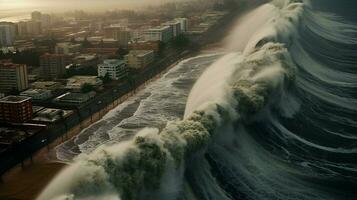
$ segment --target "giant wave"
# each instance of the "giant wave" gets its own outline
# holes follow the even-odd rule
[[[230,53],[224,56],[206,70],[191,91],[183,120],[170,122],[161,130],[154,128],[144,128],[131,140],[108,146],[102,146],[91,153],[80,155],[74,163],[57,176],[37,200],[92,199],[114,200],[147,199],[220,199],[353,199],[357,197],[352,188],[356,181],[357,168],[355,161],[350,161],[357,153],[355,146],[357,137],[353,131],[357,126],[356,117],[356,96],[350,92],[356,88],[357,81],[351,65],[357,62],[350,57],[350,61],[346,63],[343,55],[331,55],[327,50],[313,51],[318,47],[328,47],[332,44],[357,43],[349,33],[357,33],[355,26],[342,23],[336,17],[314,12],[310,3],[294,0],[276,0],[253,11],[257,17],[267,17],[262,26],[256,29],[243,50]],[[337,61],[346,67],[344,71],[330,64]],[[328,57],[327,61],[320,61],[315,58]],[[339,189],[338,184],[347,186]],[[340,30],[330,30],[336,26]],[[347,53],[357,53],[351,49]],[[263,9],[264,16],[259,15]],[[237,38],[235,43],[242,42]]]

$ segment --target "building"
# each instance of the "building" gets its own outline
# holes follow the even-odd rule
[[[33,121],[44,122],[48,123],[52,123],[60,120],[64,118],[65,116],[65,112],[64,110],[49,108],[45,108],[37,113],[35,118],[33,118]]]
[[[182,33],[181,28],[181,23],[178,21],[174,20],[172,21],[166,22],[161,25],[165,26],[169,26],[171,29],[173,37],[176,37]]]
[[[20,93],[20,96],[30,97],[35,101],[42,101],[50,99],[52,96],[52,94],[50,90],[42,89],[29,89],[25,91]]]
[[[186,18],[176,18],[175,20],[179,22],[180,23],[181,31],[182,32],[184,33],[188,31],[188,19]]]
[[[58,43],[55,48],[55,53],[58,54],[62,54],[69,55],[74,54],[80,52],[81,48],[81,45],[79,44],[73,44],[68,42],[64,42],[62,43]]]
[[[77,56],[74,58],[72,63],[74,64],[76,68],[88,68],[93,67],[91,68],[96,68],[99,63],[99,59],[97,55],[95,54],[82,54],[78,56]]]
[[[67,83],[66,88],[67,89],[77,92],[81,92],[83,85],[88,84],[92,85],[94,88],[98,88],[102,86],[103,85],[103,81],[96,76],[74,76],[70,78],[69,78]]]
[[[50,81],[37,81],[31,84],[31,88],[36,89],[40,89],[53,91],[58,90],[63,88],[62,84],[58,82]]]
[[[117,32],[123,31],[127,28],[126,27],[119,25],[111,25],[109,26],[104,28],[104,37],[106,38],[110,38],[114,39],[116,36]]]
[[[149,29],[143,32],[143,34],[144,40],[149,41],[155,41],[168,42],[173,36],[173,32],[170,26],[160,26],[158,27]]]
[[[159,52],[160,48],[160,42],[158,41],[135,41],[137,42],[133,42],[129,43],[128,49],[131,50],[151,50],[155,52],[155,53]]]
[[[16,28],[14,24],[12,23],[4,22],[0,22],[0,47],[5,47],[12,46],[14,43],[16,35]]]
[[[31,98],[27,97],[15,96],[7,96],[7,97],[0,99],[0,121],[3,122],[22,123],[32,119],[33,112]]]
[[[111,59],[107,59],[109,60],[104,60],[104,63],[98,65],[98,76],[100,77],[104,77],[108,74],[111,79],[114,80],[119,80],[125,77],[127,72],[125,63],[123,60]]]
[[[70,64],[70,59],[68,56],[61,54],[45,54],[40,57],[40,68],[41,72],[40,73],[42,78],[49,80],[60,78],[65,74],[65,67]]]
[[[41,21],[27,21],[26,24],[27,30],[27,34],[30,35],[36,36],[41,34],[42,32],[42,25]]]
[[[15,90],[18,91],[22,91],[28,88],[28,78],[27,69],[26,65],[15,64],[8,60],[2,60],[4,61],[0,61],[0,92],[2,92],[7,93]]]
[[[129,42],[131,41],[131,32],[128,30],[119,30],[121,31],[117,31],[114,36],[114,39],[118,41],[120,46],[125,47],[127,47]]]
[[[31,13],[31,20],[36,21],[41,21],[42,17],[42,13],[38,11],[35,11]]]
[[[79,105],[87,102],[94,98],[96,94],[95,92],[83,93],[72,93],[68,92],[68,93],[62,95],[54,99],[54,102],[59,104],[70,105]]]
[[[153,62],[155,58],[154,55],[154,51],[146,50],[131,50],[129,54],[125,56],[125,61],[128,67],[131,68],[136,69],[140,69],[144,68]]]

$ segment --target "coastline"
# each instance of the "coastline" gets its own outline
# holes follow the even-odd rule
[[[98,121],[113,109],[134,95],[139,91],[145,88],[146,85],[158,79],[183,60],[199,54],[204,51],[221,47],[222,40],[231,28],[239,14],[229,14],[225,20],[230,21],[220,25],[216,25],[209,31],[203,35],[202,45],[199,49],[191,51],[186,55],[181,58],[170,65],[150,79],[149,79],[132,91],[113,101],[113,102],[84,120],[79,124],[74,127],[61,137],[35,153],[32,160],[27,160],[22,167],[22,165],[17,165],[3,175],[0,185],[0,199],[7,200],[13,199],[24,200],[30,200],[35,199],[46,186],[59,172],[69,164],[59,161],[56,157],[54,148],[59,145],[82,132],[82,130],[89,127]]]

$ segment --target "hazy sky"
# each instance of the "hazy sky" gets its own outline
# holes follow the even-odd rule
[[[93,10],[94,9],[116,9],[116,8],[120,9],[138,7],[168,2],[173,0],[0,0],[0,11],[12,10],[17,9],[21,10],[28,9],[42,9],[51,10],[55,11],[59,9],[85,9],[85,10],[89,9]]]

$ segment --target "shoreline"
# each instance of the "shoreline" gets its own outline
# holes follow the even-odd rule
[[[66,168],[69,164],[58,159],[57,157],[55,148],[74,137],[79,135],[85,129],[90,127],[102,119],[107,114],[121,104],[137,94],[140,91],[144,89],[149,84],[161,78],[165,74],[179,63],[200,53],[201,52],[192,52],[192,53],[168,66],[167,68],[142,84],[134,90],[115,100],[109,105],[98,111],[91,116],[83,120],[82,122],[71,129],[62,136],[41,149],[30,159],[24,161],[23,165],[19,164],[11,169],[3,175],[0,184],[0,199],[11,199],[28,200],[35,199],[53,178],[61,171]],[[34,179],[38,180],[36,184],[30,184]],[[26,185],[27,189],[19,189]],[[22,187],[18,188],[20,184]]]
[[[62,161],[58,160],[56,156],[55,147],[80,134],[84,129],[93,125],[104,117],[109,112],[144,88],[149,84],[157,80],[179,63],[187,59],[198,55],[202,52],[222,47],[223,39],[230,31],[236,20],[240,15],[231,13],[226,16],[228,21],[220,27],[220,25],[214,26],[212,30],[203,35],[203,45],[197,50],[190,51],[187,55],[183,56],[143,83],[133,90],[120,97],[92,115],[83,120],[60,137],[55,140],[35,153],[32,159],[25,160],[24,165],[19,164],[3,174],[2,178],[0,181],[0,199],[8,200],[12,199],[23,200],[30,200],[35,199],[55,176],[69,164]],[[217,26],[221,28],[221,29],[217,31]],[[209,37],[211,33],[215,36]]]

